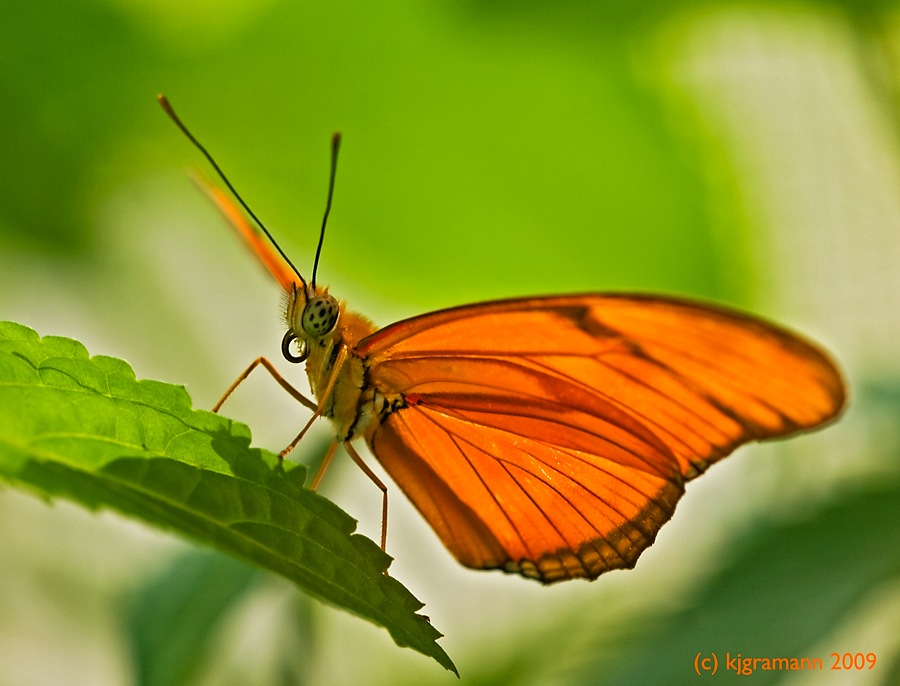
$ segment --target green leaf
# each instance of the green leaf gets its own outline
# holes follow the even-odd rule
[[[193,410],[185,388],[149,380],[138,381],[126,362],[99,355],[91,358],[78,341],[50,336],[41,339],[32,329],[6,321],[0,324],[0,479],[35,489],[49,497],[65,497],[92,508],[107,507],[182,534],[287,577],[310,594],[385,627],[398,645],[414,648],[455,673],[454,665],[435,641],[441,634],[417,611],[423,605],[396,580],[383,573],[391,560],[373,541],[354,533],[356,521],[328,500],[303,487],[306,469],[263,450],[250,448],[250,432],[246,426],[209,412]]]
[[[578,678],[572,675],[566,683],[596,686],[627,683],[662,684],[696,683],[693,657],[700,651],[705,656],[717,654],[722,672],[727,672],[723,659],[727,654],[757,657],[815,657],[827,664],[828,653],[814,652],[821,641],[843,623],[873,593],[896,584],[900,576],[900,548],[894,543],[900,539],[900,483],[888,478],[879,487],[845,495],[798,521],[763,525],[749,536],[736,558],[710,582],[692,607],[669,616],[661,615],[645,619],[648,630],[617,656],[604,651],[598,646]],[[780,671],[759,669],[752,672],[754,684],[778,684],[784,676]]]
[[[167,568],[138,591],[131,604],[127,625],[133,648],[136,685],[141,686],[176,686],[190,683],[207,656],[216,636],[216,629],[226,612],[246,595],[258,573],[255,569],[228,557],[206,550],[197,549],[178,558]]]

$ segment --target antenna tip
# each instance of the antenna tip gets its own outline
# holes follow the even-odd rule
[[[332,139],[332,148],[336,151],[339,146],[342,138],[342,134],[338,131],[333,134]]]
[[[173,119],[177,119],[171,106],[165,95],[161,94],[157,94],[157,99],[160,104],[163,108]]]

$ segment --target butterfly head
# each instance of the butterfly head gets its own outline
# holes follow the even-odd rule
[[[166,98],[159,94],[158,99],[162,107],[193,144],[203,153],[239,202],[277,251],[277,255],[272,252],[268,245],[257,236],[256,229],[248,223],[227,197],[213,188],[209,191],[214,200],[232,221],[249,246],[281,284],[287,288],[286,319],[288,330],[283,339],[282,350],[284,356],[289,362],[300,363],[309,357],[311,344],[317,341],[324,344],[323,339],[334,335],[341,312],[341,305],[325,288],[316,286],[316,273],[324,237],[324,232],[332,202],[337,156],[341,138],[340,133],[335,133],[332,140],[331,170],[326,208],[312,272],[312,283],[308,284],[266,228],[240,196],[209,153],[188,130],[177,116]],[[300,354],[296,356],[291,350],[291,345],[295,340]]]
[[[288,361],[295,363],[303,362],[309,356],[310,346],[313,342],[328,336],[336,330],[340,312],[340,305],[337,299],[328,293],[326,288],[318,287],[314,289],[294,286],[287,296],[286,319],[289,328],[282,341],[282,353]],[[295,355],[291,349],[291,344],[296,340],[300,355]]]

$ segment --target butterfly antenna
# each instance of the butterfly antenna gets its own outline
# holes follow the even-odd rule
[[[332,145],[331,168],[328,194],[326,206],[312,273],[311,282],[311,286],[314,292],[316,283],[316,273],[324,238],[325,229],[332,202],[333,192],[335,181],[337,158],[341,140],[341,136],[340,132],[336,132],[332,138]]]
[[[189,131],[176,114],[165,96],[160,94],[157,99],[168,115],[189,139],[201,152],[207,159],[241,205],[257,224],[277,250],[282,257],[295,273],[305,287],[306,283],[302,276],[260,220],[244,201],[207,150]]]

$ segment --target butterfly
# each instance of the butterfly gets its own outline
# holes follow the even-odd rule
[[[262,364],[289,393],[313,412],[311,419],[283,455],[295,446],[318,416],[330,419],[336,437],[312,486],[316,485],[339,444],[383,491],[382,548],[386,536],[387,489],[357,453],[354,443],[363,442],[461,564],[476,569],[499,569],[548,583],[577,578],[594,579],[608,570],[632,567],[674,511],[687,483],[746,442],[787,436],[819,427],[838,417],[845,403],[845,386],[837,366],[819,346],[777,325],[725,307],[670,296],[592,293],[497,300],[436,311],[378,328],[315,282],[303,279],[207,153],[159,96],[168,113],[209,160],[256,225],[223,190],[207,182],[201,183],[253,252],[284,289],[286,333],[282,342],[283,356],[292,363],[304,363],[314,401],[303,396],[264,358],[258,358],[235,382],[214,410],[254,368]],[[330,212],[339,135],[333,140],[331,177],[325,220]],[[324,220],[315,262],[322,247]]]

